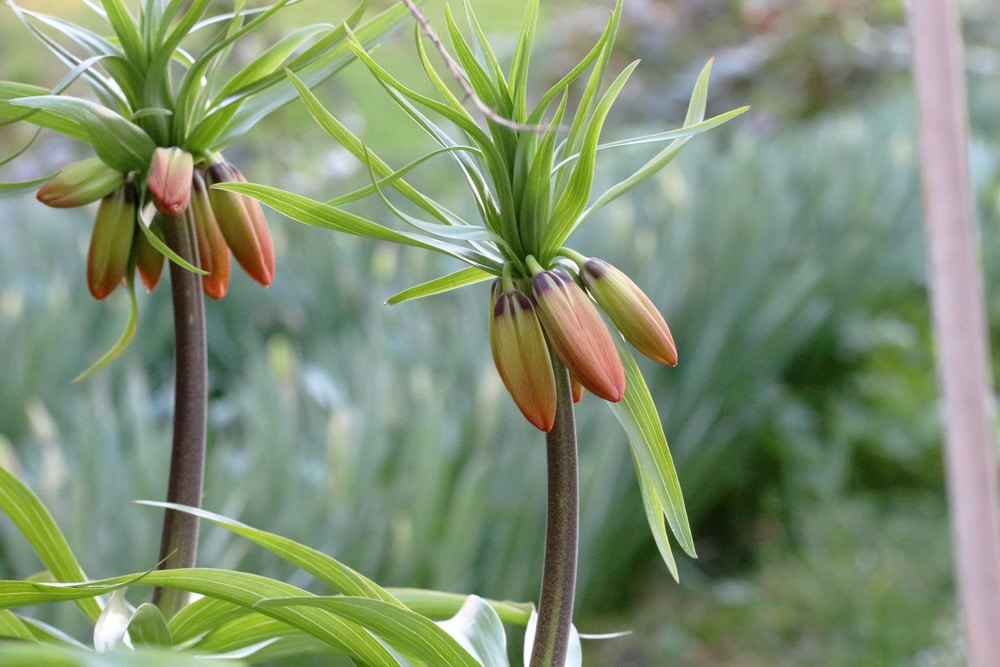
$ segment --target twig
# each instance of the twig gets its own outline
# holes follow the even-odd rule
[[[478,111],[495,123],[516,131],[542,133],[555,129],[552,125],[546,126],[531,125],[518,123],[502,116],[495,110],[488,105],[477,95],[458,64],[446,49],[427,18],[411,0],[401,0],[414,17],[441,56],[450,73],[462,90],[465,97],[471,101]]]

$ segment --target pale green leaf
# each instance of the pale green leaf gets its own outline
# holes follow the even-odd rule
[[[298,597],[265,600],[256,607],[263,611],[279,608],[307,606],[320,608],[359,624],[377,635],[405,655],[431,664],[452,667],[480,667],[478,662],[452,637],[431,620],[406,608],[378,600],[356,597]]]
[[[105,107],[88,100],[54,95],[41,95],[11,99],[10,103],[25,107],[50,111],[76,121],[86,132],[97,154],[108,165],[124,173],[147,168],[156,145],[144,130],[127,119]]]
[[[148,501],[138,501],[140,504],[171,509],[190,514],[211,522],[247,539],[308,572],[337,591],[347,595],[372,598],[396,604],[400,604],[393,596],[368,578],[318,550],[306,546],[284,537],[260,530],[224,516],[201,509],[172,503]]]
[[[627,344],[619,335],[614,337],[626,373],[626,389],[624,399],[617,403],[607,403],[627,434],[637,467],[648,482],[657,502],[644,505],[647,512],[662,509],[673,533],[681,547],[692,557],[696,557],[695,550],[680,485],[659,416],[644,379]],[[648,518],[651,526],[661,518],[657,516]]]
[[[484,599],[474,595],[470,595],[456,614],[447,620],[438,622],[439,626],[449,634],[485,667],[508,667],[509,664],[504,627],[498,614]]]
[[[445,619],[455,615],[465,603],[468,596],[460,594],[413,588],[389,588],[395,598],[412,610],[430,618]],[[497,613],[503,622],[523,626],[527,625],[533,606],[529,603],[522,603],[506,601],[486,600],[487,604]]]
[[[129,274],[126,285],[130,304],[129,315],[123,332],[111,348],[89,367],[73,379],[74,383],[84,380],[117,358],[130,344],[136,333],[138,321],[138,308],[135,294],[134,277]]]
[[[679,575],[664,521],[664,508],[648,475],[643,467],[639,463],[633,451],[633,460],[636,466],[637,476],[645,513],[654,541],[663,560],[675,581],[679,581]]]
[[[409,288],[398,293],[386,300],[386,305],[393,305],[410,300],[443,293],[462,287],[484,281],[495,276],[477,267],[468,267],[455,272],[420,284]]]
[[[51,174],[38,178],[26,181],[6,183],[0,183],[0,201],[15,198],[36,190],[38,186],[54,178],[60,172],[56,171]]]
[[[54,577],[60,581],[82,581],[86,578],[71,549],[50,514],[35,495],[9,471],[0,466],[0,511],[7,515]],[[91,622],[95,622],[102,610],[94,599],[84,599],[77,604]],[[0,598],[4,596],[5,588],[0,585]],[[11,605],[0,605],[5,609]]]
[[[125,589],[118,589],[111,594],[95,624],[93,632],[93,646],[99,652],[105,652],[122,648],[132,613],[125,598]]]
[[[498,262],[478,252],[424,235],[397,231],[335,207],[269,186],[245,183],[227,182],[211,186],[250,196],[280,213],[305,224],[322,227],[359,236],[424,248],[445,254],[488,271],[500,272]]]
[[[168,647],[172,645],[171,634],[162,612],[156,605],[147,602],[140,605],[135,611],[129,621],[128,630],[129,636],[134,645],[157,646]]]
[[[552,210],[552,216],[542,235],[542,261],[547,262],[560,249],[574,229],[574,224],[585,208],[590,196],[594,175],[596,155],[601,130],[604,122],[615,100],[639,62],[635,60],[614,80],[597,105],[583,132],[583,139],[578,158],[572,169],[571,173]]]
[[[0,664],[8,667],[206,667],[206,660],[198,656],[188,655],[174,651],[144,649],[136,651],[128,651],[124,650],[100,654],[84,649],[74,648],[35,642],[1,642],[0,647]],[[246,663],[227,660],[209,662],[220,667],[237,667]]]
[[[102,0],[107,19],[118,38],[126,57],[131,61],[137,63],[146,62],[146,55],[142,42],[142,38],[135,21],[122,0]]]
[[[33,640],[35,637],[31,630],[18,616],[8,609],[4,609],[0,611],[0,638],[9,638],[25,640]]]

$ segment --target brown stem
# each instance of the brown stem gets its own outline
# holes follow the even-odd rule
[[[207,395],[207,351],[203,294],[200,276],[170,261],[170,270],[175,332],[175,394],[173,442],[166,502],[201,507],[205,455]],[[165,511],[160,551],[161,569],[194,567],[198,540],[198,518],[191,515],[169,509]],[[188,262],[196,263],[197,249],[193,220],[188,214],[166,219],[163,226],[168,246]],[[187,602],[187,592],[172,589],[156,588],[152,599],[168,618]]]
[[[556,357],[552,354],[557,386],[557,410],[553,428],[547,435],[548,503],[545,553],[537,622],[530,667],[560,667],[565,664],[573,613],[577,570],[579,512],[577,457],[577,443],[569,374]]]

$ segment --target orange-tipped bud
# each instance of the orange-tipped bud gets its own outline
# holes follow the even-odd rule
[[[561,268],[536,273],[532,280],[532,288],[538,307],[539,318],[557,354],[572,375],[588,390],[606,401],[617,402],[625,396],[625,373],[613,340],[598,311],[581,287]]]
[[[576,378],[571,376],[570,378],[572,399],[574,403],[578,403],[582,399],[586,389],[583,386]]]
[[[202,283],[205,294],[214,299],[220,299],[226,295],[230,273],[230,258],[229,249],[219,227],[210,202],[209,193],[202,170],[194,170],[192,185],[192,194],[190,210],[194,220],[194,227],[197,235],[199,258],[199,267],[209,273],[202,276]]]
[[[87,263],[87,280],[90,291],[96,299],[104,299],[122,282],[128,265],[135,228],[138,197],[135,187],[129,183],[125,183],[113,193],[102,200],[97,215],[91,239]]]
[[[250,276],[266,287],[271,283],[274,273],[274,257],[272,241],[260,203],[251,198],[227,191],[209,189],[209,197],[219,229],[237,261]],[[207,172],[207,182],[209,186],[224,182],[246,182],[239,170],[227,162],[221,161],[210,166]]]
[[[644,355],[662,364],[676,366],[678,359],[675,343],[669,328],[661,314],[651,301],[625,273],[603,260],[590,258],[581,266],[580,275],[584,285],[626,339]]]
[[[39,201],[49,206],[59,208],[67,208],[80,206],[100,200],[114,192],[124,181],[124,175],[107,165],[98,157],[93,157],[71,164],[64,168],[51,180],[45,183],[38,191],[36,196]]]
[[[490,326],[491,349],[497,370],[505,386],[526,419],[538,429],[547,432],[552,429],[555,419],[557,401],[555,379],[546,341],[535,311],[535,305],[529,297],[520,291],[509,291],[496,296]]]
[[[141,230],[137,230],[134,244],[135,260],[141,281],[148,291],[152,291],[156,286],[161,276],[165,257],[160,251],[156,249]],[[160,216],[155,216],[149,230],[163,241],[163,235],[161,228],[162,224]]]
[[[179,215],[187,209],[191,194],[193,163],[193,157],[189,152],[177,147],[157,147],[153,153],[147,178],[147,186],[152,196],[156,209],[166,215],[174,216]]]

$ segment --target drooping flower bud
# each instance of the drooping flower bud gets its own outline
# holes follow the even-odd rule
[[[236,260],[250,276],[266,287],[271,283],[274,273],[274,256],[271,238],[260,203],[251,198],[231,192],[209,188],[209,198],[219,228]],[[245,182],[241,172],[228,162],[221,161],[211,165],[207,171],[207,182],[209,186],[224,182]]]
[[[137,230],[134,243],[135,260],[141,281],[148,291],[152,291],[156,286],[161,276],[165,257],[160,251],[156,249],[141,230]],[[162,225],[162,218],[155,215],[148,231],[163,240]]]
[[[202,170],[198,169],[193,173],[190,209],[193,216],[198,245],[199,267],[209,273],[202,276],[202,283],[205,294],[214,299],[220,299],[226,295],[230,271],[230,258],[229,249],[219,227],[210,202],[209,193]]]
[[[166,215],[174,216],[179,215],[188,207],[191,194],[193,165],[193,157],[189,152],[177,147],[157,147],[153,153],[147,178],[147,184],[157,210]]]
[[[557,401],[555,379],[547,344],[532,299],[522,292],[515,290],[496,294],[490,326],[491,349],[496,368],[505,386],[525,418],[537,428],[546,432],[551,431],[555,420]]]
[[[580,268],[580,276],[586,288],[626,339],[644,355],[662,364],[676,366],[678,359],[675,343],[669,328],[661,314],[652,302],[625,273],[603,260],[590,257]]]
[[[61,170],[53,179],[45,183],[38,191],[36,196],[39,201],[51,207],[62,208],[76,207],[100,200],[114,192],[124,181],[124,175],[107,165],[98,157],[92,157],[69,165]]]
[[[101,300],[108,296],[122,281],[128,266],[133,238],[135,231],[138,196],[135,187],[130,183],[125,183],[113,193],[102,200],[98,210],[91,238],[87,262],[87,280],[89,289],[95,298]]]
[[[582,288],[561,268],[537,272],[532,279],[532,288],[538,307],[539,318],[557,354],[569,371],[585,388],[604,400],[617,403],[624,397],[625,385],[624,370],[613,340],[600,314]]]

